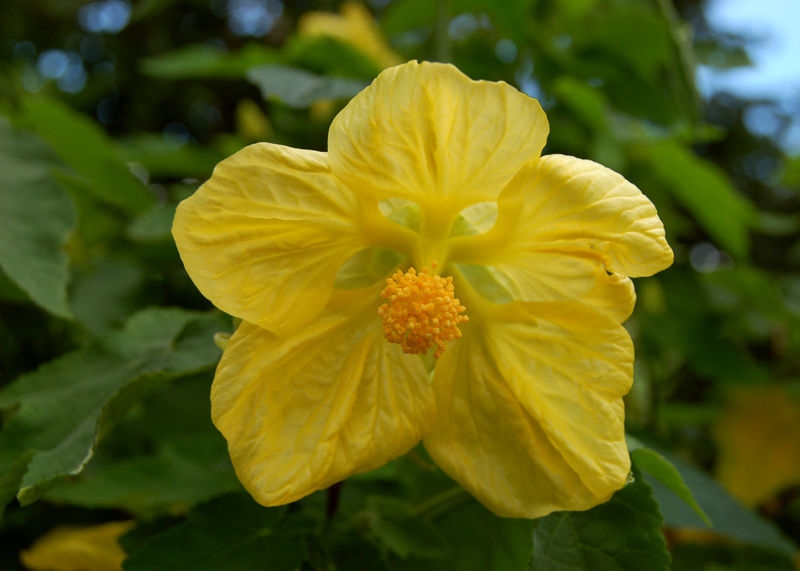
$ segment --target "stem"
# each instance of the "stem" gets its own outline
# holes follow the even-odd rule
[[[435,53],[436,59],[440,62],[449,62],[451,59],[451,55],[449,37],[448,33],[450,20],[449,0],[438,0],[436,5],[435,38]]]
[[[327,490],[326,513],[326,520],[330,521],[338,510],[342,482],[337,482],[329,487]]]
[[[453,487],[430,498],[416,507],[414,510],[414,516],[423,516],[432,519],[457,507],[469,498],[468,494],[462,487]]]

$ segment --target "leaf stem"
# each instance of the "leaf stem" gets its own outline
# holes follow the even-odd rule
[[[457,507],[470,498],[469,494],[462,487],[453,487],[430,498],[415,507],[413,511],[415,516],[423,516],[430,519],[434,519],[447,512]]]
[[[435,37],[435,57],[440,62],[450,62],[451,58],[451,54],[448,30],[450,22],[450,11],[449,0],[438,0],[436,4]]]

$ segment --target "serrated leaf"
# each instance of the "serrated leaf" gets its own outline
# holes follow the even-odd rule
[[[61,160],[79,174],[98,199],[121,208],[130,213],[140,213],[155,201],[149,190],[132,173],[117,153],[116,145],[97,123],[63,103],[40,96],[29,96],[23,102],[23,118],[43,139],[47,141]]]
[[[663,455],[678,469],[698,503],[714,524],[713,531],[744,543],[766,547],[790,556],[797,551],[797,547],[783,535],[775,525],[745,507],[733,498],[716,482],[700,470],[662,450]],[[687,528],[707,529],[701,519],[688,505],[681,501],[674,501],[675,494],[656,480],[645,475],[660,506],[666,525],[680,529]]]
[[[45,497],[49,501],[91,508],[122,509],[143,519],[151,519],[161,515],[183,513],[194,505],[225,493],[242,490],[233,470],[224,439],[211,422],[209,396],[211,376],[205,373],[177,380],[143,400],[101,442],[91,462],[79,477],[65,480],[48,491]]]
[[[69,261],[65,248],[69,236],[76,224],[75,208],[69,196],[56,182],[50,173],[57,164],[55,157],[47,145],[33,134],[13,129],[4,117],[0,117],[0,267],[11,280],[28,295],[33,302],[56,316],[71,318],[66,292]]]
[[[261,90],[262,96],[266,99],[274,98],[292,107],[305,108],[317,101],[328,99],[349,99],[365,88],[367,83],[362,81],[337,77],[320,76],[300,69],[276,65],[266,65],[249,69],[247,73],[247,79]]]
[[[154,308],[140,312],[131,318],[124,329],[96,345],[70,353],[46,364],[33,373],[24,375],[0,392],[0,408],[11,411],[0,433],[0,474],[11,471],[21,457],[32,454],[22,477],[17,482],[19,500],[24,503],[34,501],[57,479],[80,472],[93,454],[99,436],[148,390],[170,379],[211,367],[220,355],[212,340],[213,333],[224,328],[217,318],[178,309]],[[5,505],[12,497],[0,497],[0,505]],[[2,488],[6,491],[13,487],[10,482]]]
[[[661,532],[662,518],[649,486],[638,476],[634,482],[620,490],[606,503],[584,512],[556,512],[538,521],[533,536],[533,553],[530,567],[531,571],[639,571],[646,560],[648,571],[669,571],[670,559],[665,540]]]
[[[202,569],[206,571],[237,571],[255,569],[267,569],[271,571],[292,571],[299,569],[307,554],[304,533],[310,530],[298,512],[287,515],[286,507],[265,508],[255,503],[249,496],[239,493],[224,496],[198,507],[189,513],[185,521],[146,540],[139,549],[131,553],[123,565],[124,571],[172,571],[176,569]]]
[[[674,465],[659,453],[647,447],[632,436],[628,435],[626,437],[633,462],[639,470],[647,473],[668,488],[696,512],[709,527],[713,525],[711,521],[696,501],[691,491],[686,485],[682,477]]]

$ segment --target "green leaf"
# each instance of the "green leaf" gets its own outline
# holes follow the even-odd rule
[[[670,557],[661,531],[662,519],[650,488],[642,479],[637,477],[635,481],[618,492],[606,503],[584,512],[556,512],[538,521],[533,536],[533,552],[530,569],[536,571],[637,571],[642,569],[642,562],[646,561],[648,571],[670,570]]]
[[[0,408],[11,411],[0,433],[0,474],[11,471],[20,458],[33,453],[23,476],[17,479],[19,501],[24,504],[34,501],[59,478],[80,473],[93,455],[98,438],[147,391],[169,379],[210,368],[220,355],[212,340],[213,333],[225,328],[217,318],[178,309],[155,308],[142,311],[131,318],[124,329],[93,346],[70,353],[19,378],[0,393]],[[0,497],[0,505],[5,505],[12,497]]]
[[[211,378],[207,373],[174,381],[143,400],[102,440],[91,462],[79,476],[59,483],[47,492],[45,498],[49,501],[91,508],[121,509],[147,520],[162,515],[183,513],[194,505],[225,493],[242,490],[230,461],[225,440],[211,423],[209,394]]]
[[[172,571],[178,569],[202,569],[206,571],[238,571],[254,569],[267,569],[271,571],[296,571],[306,558],[307,550],[304,535],[310,528],[299,512],[287,515],[286,507],[265,508],[255,503],[249,496],[240,493],[223,496],[193,510],[185,521],[148,539],[125,560],[123,567],[125,571]]]
[[[275,98],[291,107],[304,108],[319,100],[330,99],[349,99],[366,87],[366,82],[338,77],[321,76],[295,68],[275,65],[267,65],[253,68],[247,71],[247,77],[249,81],[259,87],[265,99]]]
[[[77,321],[95,336],[99,336],[121,325],[127,315],[133,311],[131,299],[134,293],[140,286],[144,278],[144,273],[140,265],[120,257],[106,257],[90,268],[80,268],[75,274],[71,291],[71,307]]]
[[[242,79],[250,68],[279,60],[279,53],[258,44],[250,43],[237,52],[229,52],[209,44],[190,45],[177,50],[142,60],[142,70],[145,74],[164,79]]]
[[[462,571],[509,570],[524,569],[530,557],[530,536],[533,523],[529,520],[502,518],[495,515],[471,497],[461,488],[446,490],[415,509],[420,519],[430,521],[451,548],[439,557],[433,559],[431,551],[423,558],[410,554],[406,559],[394,558],[390,569],[401,571]]]
[[[69,259],[65,250],[68,238],[76,224],[75,208],[68,194],[55,182],[50,173],[57,164],[51,150],[33,134],[13,129],[4,117],[0,117],[0,222],[0,269],[38,305],[56,316],[71,318],[66,295]]]
[[[426,558],[432,558],[439,557],[448,552],[451,546],[442,536],[434,525],[417,515],[407,501],[386,497],[372,496],[367,499],[367,511],[358,516],[377,539],[395,553],[404,558],[410,555]]]
[[[150,176],[156,179],[165,178],[181,178],[192,177],[200,179],[205,179],[210,175],[215,165],[225,158],[225,154],[215,149],[190,142],[186,144],[178,146],[166,139],[161,135],[145,133],[124,139],[121,143],[121,152],[125,159],[129,161],[139,163],[144,166]]]
[[[638,469],[647,473],[669,489],[695,511],[708,526],[712,527],[712,522],[704,512],[695,499],[691,491],[686,485],[681,475],[672,463],[657,452],[646,447],[634,437],[627,435],[626,437],[631,454],[631,458]]]
[[[160,241],[171,240],[171,231],[172,223],[175,213],[175,205],[159,205],[145,212],[135,219],[128,228],[128,236],[133,240],[139,242],[156,242]]]
[[[109,464],[96,471],[88,467],[86,477],[73,482],[66,482],[49,491],[45,497],[49,500],[91,508],[123,509],[130,513],[143,517],[179,511],[200,501],[205,501],[217,495],[242,489],[228,461],[227,448],[220,436],[204,436],[170,442],[161,446],[156,455],[131,457]]]
[[[596,133],[603,133],[608,131],[609,125],[607,118],[607,102],[601,91],[594,87],[573,77],[565,76],[556,80],[553,87],[554,93],[561,102],[568,107],[571,112]]]
[[[693,215],[708,234],[717,242],[719,246],[738,258],[746,257],[749,246],[749,228],[754,219],[754,211],[752,206],[733,186],[725,174],[717,167],[695,155],[678,143],[665,140],[648,146],[646,150],[650,167],[657,176],[661,178],[677,201]]]
[[[790,556],[797,551],[797,547],[790,541],[784,537],[775,525],[748,509],[733,498],[716,482],[700,470],[664,451],[664,456],[677,468],[702,509],[714,523],[713,531],[744,543],[766,547]],[[683,501],[674,501],[674,493],[652,477],[645,475],[661,508],[666,526],[678,528],[706,528],[699,515]]]
[[[80,175],[98,199],[132,213],[141,212],[153,203],[154,199],[149,191],[132,173],[117,153],[115,144],[97,123],[63,103],[40,96],[29,96],[23,102],[23,118],[44,139],[50,144],[60,159]]]
[[[305,69],[321,74],[341,77],[371,79],[377,76],[384,69],[379,63],[375,62],[369,54],[355,46],[337,38],[324,35],[298,35],[291,38],[283,48],[287,63],[294,67]]]

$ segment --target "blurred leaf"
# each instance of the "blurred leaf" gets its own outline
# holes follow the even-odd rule
[[[439,557],[448,552],[451,547],[438,531],[437,527],[417,515],[408,502],[386,497],[373,496],[367,499],[368,511],[361,515],[367,526],[377,539],[395,553],[404,558],[410,555],[426,558],[432,558]]]
[[[646,472],[669,489],[695,511],[710,528],[713,524],[697,503],[690,490],[686,485],[678,470],[665,458],[655,451],[646,447],[636,439],[626,434],[626,438],[631,453],[631,457],[636,467],[642,472]]]
[[[81,175],[98,199],[121,208],[130,213],[139,213],[153,203],[153,197],[149,191],[130,171],[118,154],[115,144],[106,134],[98,124],[61,102],[40,96],[29,96],[23,102],[23,119],[44,139],[49,143],[62,161]]]
[[[291,107],[304,108],[309,106],[314,102],[327,99],[349,99],[361,91],[367,84],[361,81],[343,78],[319,76],[299,69],[282,66],[268,65],[250,69],[247,73],[247,77],[250,82],[259,87],[265,99],[275,98]]]
[[[178,146],[170,142],[162,135],[148,134],[140,134],[134,137],[127,138],[121,142],[121,152],[128,161],[138,163],[144,166],[150,176],[156,179],[193,177],[203,179],[208,177],[212,171],[213,167],[225,157],[223,153],[213,148],[192,143],[185,144]]]
[[[568,570],[603,571],[640,570],[643,561],[647,561],[647,570],[670,570],[670,558],[664,537],[661,532],[662,520],[650,487],[638,476],[635,481],[617,492],[608,502],[584,512],[557,512],[538,520],[533,537],[533,552],[530,569],[534,571],[564,571]]]
[[[744,341],[733,336],[724,320],[725,316],[714,310],[708,294],[696,272],[686,266],[673,268],[659,275],[667,303],[667,311],[655,317],[649,326],[645,323],[645,334],[663,347],[667,347],[689,363],[693,371],[705,378],[736,384],[764,382],[770,375],[763,362],[756,361],[747,349]]]
[[[785,159],[783,175],[781,182],[782,184],[800,189],[800,155]]]
[[[0,116],[0,267],[13,282],[29,295],[34,302],[56,316],[67,318],[71,317],[66,294],[69,260],[65,250],[68,238],[76,223],[75,207],[67,193],[55,182],[50,173],[57,164],[49,148],[33,134],[12,129],[4,117]]]
[[[587,28],[584,33],[575,35],[575,50],[579,53],[588,52],[592,58],[604,57],[607,62],[612,62],[648,80],[655,80],[664,66],[669,63],[671,54],[668,24],[654,12],[649,3],[618,3],[612,9],[593,11],[586,16],[592,20],[593,25]]]
[[[178,569],[202,569],[206,571],[239,571],[253,569],[267,569],[271,571],[294,571],[299,568],[306,557],[307,551],[304,535],[309,529],[299,511],[288,515],[285,507],[265,508],[257,504],[245,493],[225,495],[199,507],[189,513],[185,521],[146,540],[141,548],[130,554],[123,566],[125,571],[172,571]]]
[[[142,0],[134,5],[131,20],[137,22],[156,16],[161,13],[175,3],[178,0]]]
[[[686,462],[665,451],[660,451],[678,470],[700,506],[714,524],[713,531],[746,544],[762,546],[790,556],[797,551],[797,547],[790,541],[784,537],[775,525],[745,507],[734,499],[716,482],[704,473]],[[675,502],[673,492],[645,473],[644,477],[652,487],[667,526],[679,529],[685,528],[707,530],[705,524],[695,511],[684,502]]]
[[[530,29],[529,24],[534,3],[532,0],[509,0],[501,3],[491,0],[449,0],[447,4],[448,12],[451,18],[464,14],[471,14],[477,17],[483,15],[488,16],[500,37],[508,38],[517,43],[524,41],[525,32]],[[429,29],[433,26],[437,16],[437,4],[426,0],[396,0],[388,4],[382,16],[383,29],[391,36],[400,36],[405,33]]]
[[[753,546],[741,545],[728,541],[721,540],[711,534],[698,537],[690,537],[696,533],[691,533],[689,538],[685,538],[685,534],[670,529],[671,548],[673,559],[673,570],[743,571],[796,571],[797,567],[791,557]]]
[[[296,67],[310,70],[315,73],[345,78],[372,79],[383,69],[370,56],[351,44],[329,36],[295,36],[284,47],[286,62]]]
[[[142,311],[131,318],[124,329],[93,346],[70,353],[13,382],[0,393],[0,409],[10,409],[10,414],[0,433],[0,473],[6,473],[23,457],[32,454],[23,477],[17,482],[19,502],[26,504],[38,499],[48,486],[59,478],[80,473],[93,455],[99,436],[147,391],[167,380],[213,366],[220,355],[212,340],[213,333],[223,328],[217,318],[178,309],[156,308]],[[5,505],[12,497],[0,497],[0,505]]]
[[[718,447],[719,453],[716,471],[720,483],[733,495],[748,506],[756,506],[774,498],[779,493],[800,483],[800,399],[779,386],[751,388],[737,393],[722,410],[712,432]]]
[[[678,201],[696,218],[698,222],[718,244],[738,259],[748,255],[749,239],[748,229],[753,220],[754,209],[751,205],[732,185],[729,179],[719,168],[696,156],[676,142],[665,140],[646,146],[646,155],[650,165],[656,175],[661,178]]]
[[[570,76],[565,76],[558,79],[554,85],[554,95],[574,113],[582,122],[591,127],[594,132],[601,133],[608,131],[608,121],[606,117],[606,101],[601,91]]]
[[[141,285],[144,275],[139,265],[131,261],[109,257],[102,260],[88,271],[78,272],[74,278],[71,293],[71,307],[76,319],[93,335],[98,336],[111,329],[120,326],[125,317],[132,311],[131,302],[132,293]]]
[[[737,43],[729,38],[710,38],[697,41],[694,46],[694,51],[698,61],[703,64],[719,69],[729,69],[739,67],[746,67],[752,65],[752,61],[747,50],[741,42]]]
[[[141,65],[142,72],[153,77],[167,79],[243,79],[248,69],[268,63],[280,61],[279,53],[260,44],[250,43],[235,52],[229,52],[214,45],[200,44],[183,47],[171,52],[144,59]]]
[[[171,240],[171,229],[175,211],[174,205],[157,205],[139,216],[132,222],[128,229],[128,236],[133,240],[137,242],[151,242]]]

